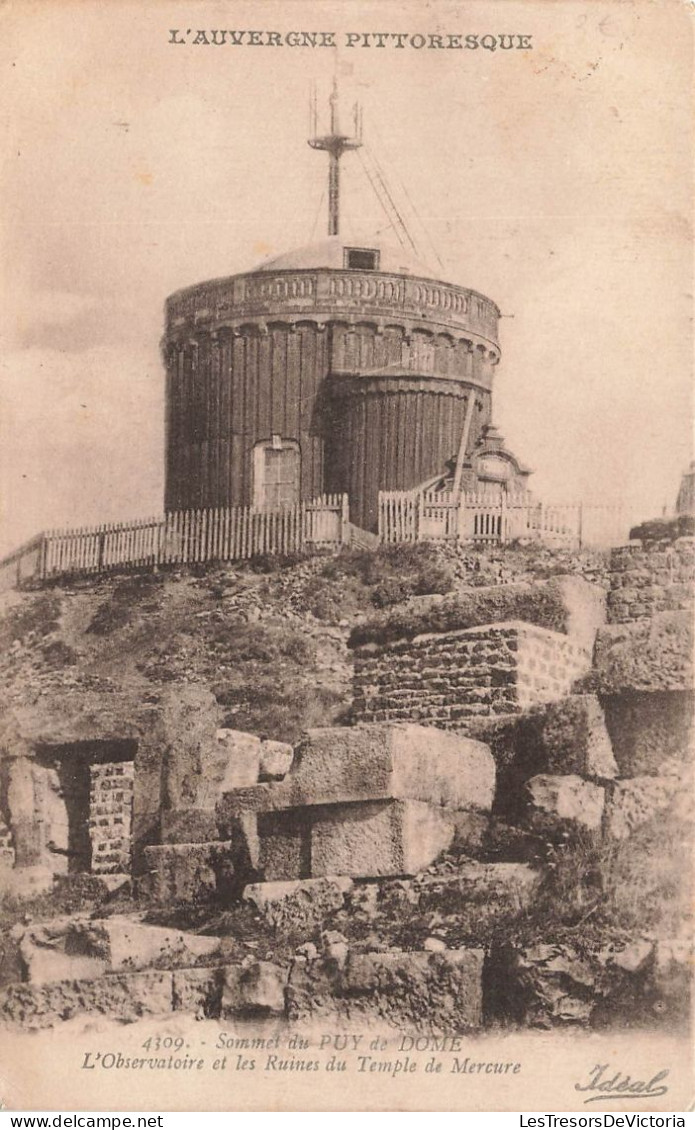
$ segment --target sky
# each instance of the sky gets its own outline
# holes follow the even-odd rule
[[[1,122],[4,143],[0,381],[0,553],[40,531],[159,513],[163,498],[164,376],[160,352],[165,297],[180,286],[253,268],[261,259],[324,237],[326,157],[308,148],[308,97],[313,82],[323,104],[337,68],[345,104],[360,99],[369,154],[376,155],[419,248],[440,276],[490,295],[501,309],[502,361],[495,374],[494,417],[512,450],[535,470],[532,488],[547,500],[623,501],[646,518],[673,506],[681,474],[693,456],[692,389],[690,22],[686,5],[670,0],[468,3],[263,2],[245,3],[16,0],[0,10]],[[346,48],[345,35],[352,31],[532,36],[532,50]],[[334,30],[340,48],[170,44],[170,29]],[[369,185],[360,156],[344,157],[344,231],[387,230],[388,223]]]

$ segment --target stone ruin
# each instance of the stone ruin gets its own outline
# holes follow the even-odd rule
[[[68,711],[51,702],[14,710],[2,730],[0,870],[6,889],[21,895],[48,889],[57,875],[83,872],[104,878],[113,886],[131,879],[144,909],[204,901],[251,906],[273,930],[302,927],[310,938],[290,959],[230,961],[227,939],[147,925],[136,915],[93,919],[77,916],[14,928],[12,952],[0,967],[5,1020],[37,1027],[82,1010],[129,1018],[180,1009],[202,1015],[352,1016],[374,1012],[387,1021],[463,1031],[499,1017],[540,1025],[595,1022],[611,993],[682,1002],[689,987],[689,943],[681,938],[636,940],[600,954],[601,975],[569,944],[452,947],[435,934],[418,950],[351,948],[341,934],[320,929],[329,916],[348,907],[363,914],[390,900],[444,912],[454,903],[475,918],[532,907],[542,876],[517,850],[529,838],[623,842],[658,813],[688,814],[693,711],[692,624],[695,549],[690,538],[669,545],[620,547],[612,553],[610,594],[575,578],[477,595],[465,612],[469,619],[494,606],[500,619],[456,628],[457,610],[437,601],[417,605],[409,622],[369,624],[355,644],[353,725],[309,731],[296,748],[214,725],[211,696],[197,688],[179,688],[157,705],[85,698]],[[436,860],[455,847],[460,861],[450,872],[437,871]],[[508,830],[507,847],[489,854],[498,827]],[[549,607],[559,627],[547,627]],[[425,1018],[422,997],[433,1003]]]
[[[22,744],[8,748],[0,768],[6,813],[0,825],[0,865],[4,865],[5,884],[20,893],[26,890],[36,891],[46,888],[56,876],[88,872],[107,879],[130,873],[131,858],[134,769],[134,746],[132,742],[95,740],[42,745],[29,749]]]

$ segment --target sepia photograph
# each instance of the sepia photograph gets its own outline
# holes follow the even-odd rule
[[[0,1110],[686,1112],[694,1102],[691,1040],[695,514],[692,354],[692,11],[676,0],[433,0],[260,0],[9,0],[0,7],[3,290],[0,368]]]

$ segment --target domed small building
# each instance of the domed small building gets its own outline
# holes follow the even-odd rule
[[[491,424],[493,375],[499,361],[498,306],[482,293],[440,279],[432,269],[399,247],[374,238],[349,239],[338,234],[338,160],[343,151],[360,143],[342,134],[333,116],[331,133],[311,143],[330,152],[329,238],[266,261],[250,272],[204,282],[176,292],[167,300],[164,348],[167,375],[165,510],[237,506],[276,510],[329,493],[347,493],[352,523],[369,531],[377,529],[379,491],[406,490],[457,476],[457,487],[523,490],[529,472],[517,462]]]

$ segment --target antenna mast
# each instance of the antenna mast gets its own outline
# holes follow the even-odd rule
[[[339,120],[339,101],[337,79],[334,79],[332,92],[329,99],[330,109],[330,133],[323,135],[317,135],[317,108],[316,91],[312,93],[310,112],[311,127],[313,135],[307,142],[313,149],[328,151],[329,157],[328,226],[328,232],[330,236],[339,234],[340,204],[340,159],[344,152],[357,149],[362,146],[362,118],[360,105],[354,105],[354,132],[352,136],[341,131]]]

